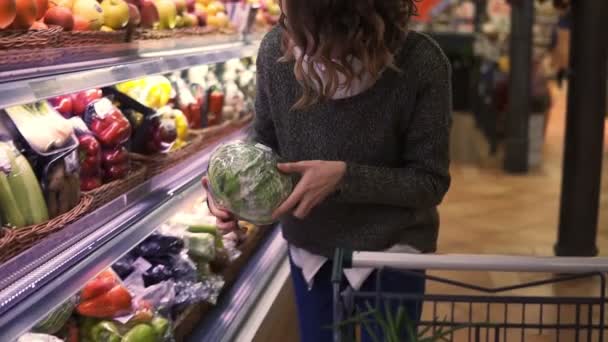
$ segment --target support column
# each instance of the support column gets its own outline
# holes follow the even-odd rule
[[[558,240],[555,251],[558,256],[595,256],[598,252],[596,242],[601,178],[604,130],[604,118],[606,110],[607,54],[606,26],[608,22],[608,1],[573,0],[571,5],[572,17],[570,52],[570,68],[563,172],[560,218]]]
[[[534,18],[534,0],[511,0],[510,63],[509,106],[506,127],[505,156],[504,167],[507,172],[518,173],[524,173],[528,171],[529,142],[529,124],[531,93],[531,71],[533,42],[532,33]]]

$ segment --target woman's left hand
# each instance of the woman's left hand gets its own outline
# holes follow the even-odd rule
[[[276,219],[290,212],[297,218],[302,219],[306,217],[310,212],[314,208],[336,190],[346,171],[346,163],[339,161],[301,161],[301,162],[278,164],[278,168],[281,172],[289,174],[297,173],[301,174],[301,178],[292,193],[284,203],[276,209],[272,217]]]

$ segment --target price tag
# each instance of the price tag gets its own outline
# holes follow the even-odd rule
[[[107,98],[103,98],[93,103],[95,111],[96,116],[100,119],[104,119],[106,115],[108,115],[113,108],[112,102],[108,99]]]

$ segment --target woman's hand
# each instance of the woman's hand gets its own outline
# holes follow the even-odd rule
[[[207,177],[203,177],[202,182],[203,186],[207,193],[207,201],[208,207],[212,215],[216,217],[216,225],[220,232],[224,235],[234,231],[238,231],[238,220],[229,212],[220,208],[213,199],[209,190],[209,182]]]
[[[273,214],[273,218],[276,219],[289,212],[299,219],[305,218],[310,212],[314,208],[336,190],[346,171],[346,163],[339,161],[302,161],[302,162],[279,164],[278,168],[281,172],[289,174],[297,173],[301,174],[301,178],[291,195],[288,198]]]

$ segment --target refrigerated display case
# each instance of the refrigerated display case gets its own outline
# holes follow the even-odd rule
[[[28,249],[0,264],[0,341],[12,341],[27,332],[49,313],[80,291],[85,284],[126,254],[186,206],[201,200],[202,190],[200,180],[206,171],[210,154],[218,144],[245,137],[249,127],[242,121],[213,135],[208,142],[179,162],[165,168],[125,193],[86,214],[74,222],[41,240]],[[82,63],[63,64],[40,68],[0,71],[0,109],[34,102],[87,89],[109,86],[147,76],[163,74],[255,55],[260,40],[242,36],[238,39],[210,42],[203,46],[188,46],[187,40],[160,42],[155,48],[122,57],[108,58]],[[188,340],[189,336],[198,341],[228,341],[244,334],[252,334],[263,318],[259,312],[268,305],[260,305],[260,300],[271,301],[286,278],[286,246],[277,227],[265,227],[259,229],[243,243],[240,257],[232,262],[222,274],[227,283],[216,305],[201,303],[187,307],[176,319],[175,333],[177,341]],[[281,272],[280,281],[275,283],[277,272]],[[256,319],[246,319],[255,311]]]

